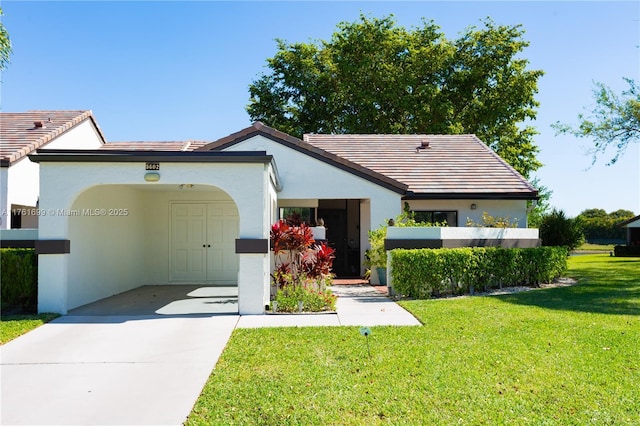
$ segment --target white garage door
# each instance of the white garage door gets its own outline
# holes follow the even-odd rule
[[[239,221],[237,209],[233,203],[173,203],[171,209],[171,282],[186,282],[220,284],[236,284],[238,272],[238,256],[235,252],[235,241],[238,236]]]

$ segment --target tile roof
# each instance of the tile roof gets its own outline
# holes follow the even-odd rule
[[[386,188],[402,194],[406,193],[407,185],[391,177],[370,169],[330,151],[313,145],[280,131],[265,125],[260,122],[255,122],[251,126],[206,145],[200,147],[196,151],[220,151],[257,135],[260,135],[288,147],[298,151],[373,182]]]
[[[138,141],[136,142],[109,142],[103,145],[100,149],[106,150],[145,151],[193,151],[209,143],[206,141]]]
[[[531,199],[537,197],[537,191],[516,171],[474,135],[333,135],[309,134],[304,136],[304,141],[315,147],[331,152],[361,166],[394,179],[407,185],[410,192],[407,197],[424,198],[454,198],[458,197],[511,198]],[[430,147],[423,149],[416,149],[426,140]]]
[[[92,122],[104,143],[105,139],[90,110],[56,111],[31,111],[14,113],[10,112],[0,112],[0,163],[4,168],[11,165],[37,149],[42,147],[67,131],[88,119],[92,120]],[[34,122],[41,122],[43,127],[36,127]]]

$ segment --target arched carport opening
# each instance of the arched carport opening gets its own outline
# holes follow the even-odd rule
[[[172,301],[171,310],[163,306],[157,313],[175,314],[204,313],[237,313],[238,257],[235,251],[235,242],[239,234],[239,215],[237,205],[229,194],[214,185],[166,184],[147,185],[141,184],[94,185],[78,195],[67,213],[69,239],[72,243],[68,257],[67,306],[71,309],[108,297],[143,286],[182,286],[175,294],[184,294],[183,299]],[[146,292],[153,297],[161,294],[169,294],[164,287],[162,292]],[[133,303],[133,298],[120,303]]]

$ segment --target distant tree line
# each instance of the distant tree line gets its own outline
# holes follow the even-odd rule
[[[621,209],[608,213],[602,209],[587,209],[574,218],[567,217],[563,210],[554,209],[549,213],[545,213],[541,218],[538,227],[540,231],[540,238],[543,246],[565,246],[573,251],[586,241],[590,243],[606,243],[621,242],[625,240],[625,231],[619,224],[636,216],[632,211]]]
[[[582,211],[576,218],[580,223],[584,233],[585,238],[588,242],[592,242],[600,240],[625,240],[625,230],[618,225],[623,222],[635,216],[632,211],[621,209],[608,213],[602,209],[594,208]]]

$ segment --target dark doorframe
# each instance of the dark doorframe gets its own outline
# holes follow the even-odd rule
[[[333,271],[337,277],[356,277],[360,276],[360,238],[359,234],[360,230],[360,200],[319,200],[319,204],[317,212],[317,217],[323,219],[325,224],[328,243],[336,250]]]

